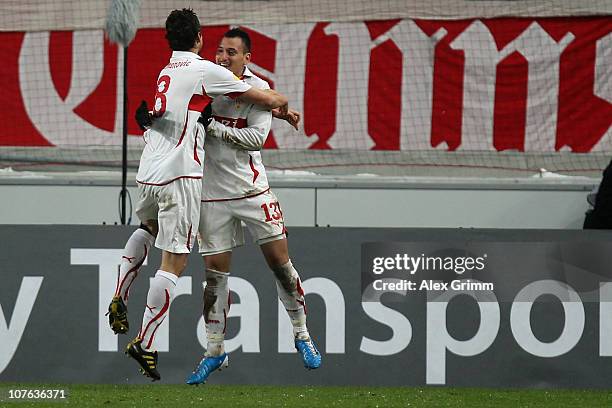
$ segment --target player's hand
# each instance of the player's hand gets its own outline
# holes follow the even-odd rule
[[[301,118],[301,116],[299,112],[291,109],[289,109],[287,113],[287,117],[284,119],[297,130],[298,130],[298,126]]]
[[[288,114],[289,109],[288,104],[286,104],[278,108],[280,112],[283,116]]]
[[[206,107],[202,110],[200,117],[198,118],[198,122],[202,123],[203,124],[205,128],[207,128],[213,118],[212,117],[212,103],[208,103]]]
[[[143,100],[140,105],[137,109],[135,113],[135,119],[139,126],[141,130],[145,131],[152,126],[152,118],[147,105],[146,101]]]
[[[298,126],[301,118],[301,116],[299,112],[292,109],[288,109],[286,113],[283,114],[279,108],[277,109],[273,109],[272,112],[273,117],[287,121],[287,122],[297,130],[298,130]]]

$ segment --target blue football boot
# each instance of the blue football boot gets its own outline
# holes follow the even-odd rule
[[[295,338],[295,347],[301,357],[305,367],[310,370],[319,368],[321,364],[321,355],[312,339],[302,340]]]
[[[205,356],[200,362],[196,368],[190,376],[186,379],[186,383],[190,385],[196,385],[205,383],[207,379],[212,372],[216,370],[220,370],[228,367],[229,363],[229,358],[226,352],[221,355],[216,357],[209,356]]]

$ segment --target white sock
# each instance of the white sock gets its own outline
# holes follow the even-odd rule
[[[208,343],[207,348],[207,354],[211,356],[218,356],[224,354],[224,339],[226,328],[227,317],[230,307],[230,293],[228,283],[229,273],[222,272],[211,269],[206,269],[206,285],[204,291],[204,306],[203,313],[205,324]]]
[[[119,273],[117,281],[116,290],[114,296],[120,296],[127,305],[130,288],[147,256],[150,248],[155,241],[155,237],[148,232],[141,228],[139,228],[132,233],[125,246],[119,267]]]
[[[160,270],[158,270],[151,282],[147,297],[147,303],[145,308],[141,330],[138,337],[142,340],[142,347],[146,350],[152,349],[153,341],[156,331],[169,313],[170,304],[173,298],[173,294],[178,278],[177,276],[171,273]]]
[[[293,266],[290,260],[286,264],[273,268],[276,280],[277,291],[279,298],[283,304],[288,314],[292,324],[294,337],[304,340],[309,339],[309,334],[306,325],[306,308],[304,294],[298,272]]]

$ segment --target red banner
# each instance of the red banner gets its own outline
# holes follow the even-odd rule
[[[289,98],[292,106],[303,113],[302,131],[296,133],[287,125],[276,120],[266,148],[410,150],[516,151],[549,152],[565,150],[575,152],[612,151],[612,18],[551,18],[529,19],[502,19],[449,21],[413,20],[337,23],[311,23],[246,27],[252,36],[252,69]],[[3,80],[4,122],[0,132],[0,146],[120,145],[123,62],[121,50],[104,40],[103,31],[95,31],[0,33],[0,51],[4,60],[0,70]],[[128,66],[129,134],[140,135],[132,116],[141,99],[151,102],[158,72],[166,64],[170,53],[162,29],[141,29],[129,48]],[[204,28],[205,47],[201,54],[212,60],[217,43],[227,26]]]

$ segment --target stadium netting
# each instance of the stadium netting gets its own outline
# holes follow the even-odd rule
[[[541,169],[571,175],[598,175],[611,159],[612,141],[612,4],[608,1],[428,1],[270,0],[266,1],[195,1],[188,4],[200,15],[205,42],[202,56],[213,60],[217,43],[226,29],[238,25],[249,32],[253,40],[251,69],[290,99],[290,106],[303,114],[299,132],[276,119],[264,149],[264,161],[270,169],[305,170],[323,174],[353,174],[463,176],[497,177],[531,175]],[[137,35],[128,47],[127,89],[123,88],[124,51],[105,37],[103,27],[111,1],[6,1],[1,5],[0,26],[4,111],[4,122],[0,134],[0,163],[9,166],[48,164],[111,168],[121,166],[123,95],[128,95],[128,167],[136,168],[143,144],[132,114],[142,99],[152,102],[157,74],[170,56],[163,29],[166,16],[172,9],[185,7],[185,2],[153,0],[140,3]]]

